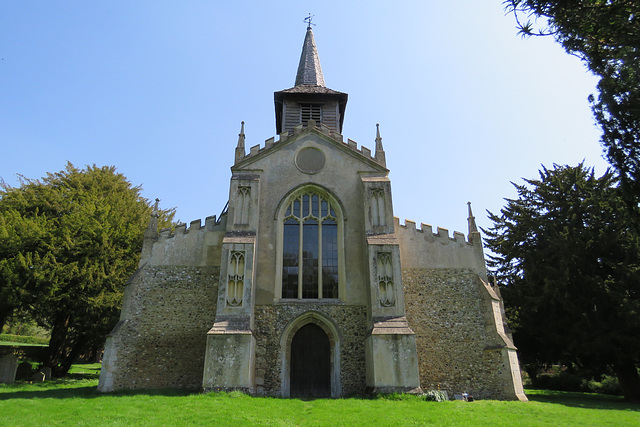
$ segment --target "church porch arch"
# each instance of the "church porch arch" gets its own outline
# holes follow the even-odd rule
[[[292,397],[291,381],[292,357],[292,347],[296,334],[304,327],[311,324],[320,328],[328,340],[329,354],[329,393],[331,397],[339,397],[341,393],[340,370],[340,353],[341,341],[337,326],[333,320],[322,313],[315,311],[307,311],[289,322],[282,333],[280,341],[281,353],[281,393],[282,397]]]

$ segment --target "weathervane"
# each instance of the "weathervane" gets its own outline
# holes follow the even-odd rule
[[[304,19],[304,23],[305,21],[308,25],[307,28],[310,29],[312,25],[317,25],[312,23],[312,18],[316,15],[313,15],[310,13],[309,12],[309,16],[305,18]]]

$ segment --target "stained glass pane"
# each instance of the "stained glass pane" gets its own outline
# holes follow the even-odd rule
[[[303,225],[303,263],[302,267],[303,281],[303,285],[302,298],[318,298],[318,235],[319,229],[317,220],[309,219]]]
[[[298,271],[299,265],[298,261],[299,255],[299,223],[296,219],[290,218],[284,222],[283,255],[282,288],[282,298],[298,298]]]
[[[328,210],[328,205],[326,200],[322,200],[321,205],[321,215],[323,218],[327,216]]]

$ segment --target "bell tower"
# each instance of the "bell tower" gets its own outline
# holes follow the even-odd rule
[[[326,87],[310,22],[309,23],[304,41],[294,87],[280,91],[274,93],[276,128],[276,133],[292,132],[295,126],[301,124],[306,127],[309,120],[314,120],[317,125],[323,124],[334,131],[341,133],[348,95],[344,93],[333,90]]]

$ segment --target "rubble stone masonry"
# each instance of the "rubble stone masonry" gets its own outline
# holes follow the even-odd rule
[[[214,324],[218,289],[219,267],[167,266],[145,266],[132,277],[125,294],[126,301],[120,321],[111,333],[112,346],[105,355],[104,382],[101,377],[101,386],[104,390],[119,389],[175,387],[201,389],[207,331]]]
[[[290,303],[292,304],[262,305],[255,307],[255,323],[254,332],[256,340],[256,392],[260,394],[279,396],[281,391],[281,377],[282,355],[280,343],[282,333],[289,322],[305,312],[314,311],[321,313],[336,323],[340,337],[340,381],[343,395],[363,393],[366,381],[364,343],[366,332],[367,315],[365,306],[348,306],[340,304],[307,303],[303,304]]]
[[[469,270],[457,269],[403,269],[403,282],[405,295],[407,319],[416,336],[416,341],[422,390],[445,390],[448,394],[467,392],[477,398],[490,399],[514,398],[504,394],[504,372],[511,368],[504,363],[500,348],[502,343],[491,329],[489,321],[485,318],[487,310],[483,305],[486,299],[478,275]]]

